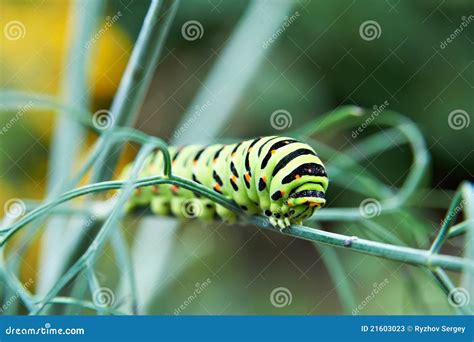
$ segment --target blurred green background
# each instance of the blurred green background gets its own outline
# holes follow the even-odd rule
[[[448,44],[442,44],[473,12],[472,1],[305,1],[293,1],[287,17],[298,14],[295,20],[266,48],[241,53],[263,54],[262,62],[243,92],[218,138],[244,139],[260,135],[278,134],[270,123],[270,115],[281,108],[291,113],[293,129],[300,127],[327,111],[347,103],[370,108],[388,102],[388,108],[410,117],[423,131],[432,159],[425,185],[442,202],[429,205],[436,208],[414,208],[378,219],[378,223],[394,232],[410,246],[427,248],[454,191],[462,180],[473,179],[473,125],[457,130],[450,128],[448,116],[454,109],[472,113],[474,76],[473,55],[474,19]],[[206,224],[194,222],[182,224],[177,231],[162,275],[145,287],[151,300],[146,313],[171,314],[193,293],[196,284],[211,279],[211,284],[181,313],[186,314],[327,314],[352,313],[337,295],[337,284],[332,280],[324,257],[334,252],[316,248],[311,243],[241,225]],[[250,5],[249,1],[183,0],[180,5],[145,102],[134,127],[169,141],[212,68],[219,60],[234,30]],[[2,36],[0,56],[1,87],[58,95],[66,52],[70,43],[67,38],[69,3],[65,1],[0,1],[2,28],[13,19],[25,24],[26,34],[22,39],[11,41]],[[345,270],[345,277],[357,295],[357,305],[366,302],[358,314],[450,314],[451,310],[443,293],[426,274],[413,267],[357,254],[344,250],[336,250]],[[0,138],[0,203],[13,198],[44,199],[54,113],[29,111]],[[112,16],[120,11],[122,16],[97,42],[88,76],[93,96],[92,112],[109,107],[149,5],[149,1],[111,0],[107,2],[107,15]],[[411,156],[407,147],[402,146],[364,163],[364,167],[394,187],[399,186],[410,164]],[[113,254],[106,251],[100,261],[100,279],[107,286],[114,288],[120,271],[114,268]],[[361,200],[345,189],[332,186],[328,194],[328,206],[357,206]],[[35,242],[24,257],[23,279],[37,278],[39,245]],[[323,229],[351,235],[365,235],[358,223],[323,223]],[[291,304],[281,308],[275,307],[268,298],[276,287],[284,287],[291,291]],[[354,142],[350,130],[320,138],[337,148],[352,146]],[[203,28],[202,38],[191,41],[183,38],[182,27],[189,20],[199,21]],[[368,20],[376,21],[380,27],[379,38],[363,40],[358,29]],[[130,243],[134,240],[139,222],[130,217],[122,227]],[[461,240],[454,240],[445,252],[460,256]],[[365,298],[384,280],[388,282],[372,300]],[[0,117],[0,126],[5,126],[13,114],[4,110]],[[203,131],[195,137],[197,143],[206,139],[206,128],[194,123]],[[151,264],[163,262],[150,250]],[[134,148],[129,147],[123,160],[131,160]],[[380,129],[375,120],[366,133]],[[270,6],[282,6],[283,0],[272,0]],[[91,135],[83,152],[96,137]],[[117,304],[124,299],[116,293]]]

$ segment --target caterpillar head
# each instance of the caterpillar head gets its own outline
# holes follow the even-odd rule
[[[290,195],[287,201],[287,205],[289,208],[288,215],[291,222],[300,222],[311,216],[314,212],[316,210],[324,206],[326,202],[325,195],[325,188],[319,183],[314,183],[308,182],[296,188]]]

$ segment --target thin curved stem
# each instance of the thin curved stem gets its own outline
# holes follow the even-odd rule
[[[444,255],[431,255],[429,251],[377,242],[368,240],[350,237],[345,235],[338,234],[299,225],[294,225],[281,231],[269,225],[267,221],[264,217],[253,217],[248,221],[262,228],[285,234],[290,236],[337,247],[345,248],[354,251],[387,259],[428,267],[442,267],[449,270],[458,271],[466,270],[474,271],[474,262],[462,258]]]
[[[105,307],[106,308],[98,308],[93,302],[67,297],[55,297],[46,303],[46,305],[56,304],[72,306],[80,307],[80,308],[92,310],[96,312],[100,310],[106,314],[115,315],[125,315],[125,313]]]

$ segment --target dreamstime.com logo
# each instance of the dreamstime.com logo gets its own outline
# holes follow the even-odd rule
[[[110,288],[106,287],[100,287],[93,292],[93,303],[98,307],[104,308],[113,306],[113,305],[115,301],[115,297],[113,292]]]
[[[26,33],[26,28],[24,24],[20,21],[16,20],[12,20],[5,24],[4,29],[4,36],[9,40],[13,41],[21,39],[25,37]]]
[[[286,110],[282,109],[278,109],[272,113],[270,119],[270,123],[273,128],[277,130],[284,130],[289,128],[292,124],[292,115]]]
[[[4,210],[5,216],[11,219],[16,219],[24,215],[26,211],[26,207],[25,203],[21,200],[17,198],[12,198],[7,201],[4,205]]]
[[[9,307],[17,301],[20,295],[20,294],[18,291],[14,293],[14,294],[4,301],[3,305],[0,308],[0,314],[1,314],[6,311]],[[23,288],[26,289],[30,288],[33,284],[34,282],[32,278],[29,278],[28,281],[23,284]]]
[[[449,211],[449,213],[447,217],[446,217],[440,222],[441,226],[444,226],[447,222],[448,221],[454,219],[463,209],[465,204],[465,200],[463,199],[454,209],[453,211]]]
[[[465,16],[461,17],[461,23],[445,40],[440,43],[440,47],[441,49],[445,49],[448,45],[456,39],[473,20],[474,22],[474,15],[470,15],[467,17]]]
[[[112,127],[114,123],[114,118],[112,114],[109,110],[102,109],[97,111],[93,114],[92,120],[93,126],[99,130],[106,130]]]
[[[285,19],[283,23],[271,37],[265,41],[264,42],[262,46],[265,50],[282,35],[286,30],[288,28],[300,17],[300,12],[296,11],[290,16],[285,17]]]
[[[111,16],[107,16],[104,24],[96,34],[85,44],[85,48],[89,48],[100,39],[100,37],[108,31],[122,16],[122,12],[118,11],[115,15]]]
[[[366,129],[380,114],[384,112],[389,105],[389,103],[386,99],[382,104],[373,106],[373,110],[370,116],[360,125],[354,130],[353,130],[351,135],[354,139]]]
[[[359,28],[359,34],[362,39],[366,41],[372,41],[381,37],[382,31],[380,24],[377,21],[373,20],[367,20],[362,23]]]
[[[362,217],[367,218],[372,218],[380,215],[382,208],[381,203],[377,200],[373,198],[367,198],[362,201],[359,206],[359,212]]]
[[[9,129],[15,125],[21,118],[26,113],[31,109],[33,108],[33,102],[29,101],[26,105],[20,106],[15,114],[0,130],[0,135],[3,135],[7,133]]]
[[[204,28],[202,24],[199,21],[195,20],[189,20],[182,25],[181,32],[183,38],[189,41],[194,41],[202,38],[204,33]]]
[[[45,323],[43,327],[27,328],[19,328],[10,326],[5,329],[5,334],[14,336],[17,335],[85,335],[85,328],[56,328],[52,327],[50,323]]]
[[[389,281],[386,277],[382,282],[373,284],[373,289],[369,295],[365,297],[361,303],[355,308],[353,308],[352,313],[352,315],[356,315],[366,307],[383,289],[388,285]]]
[[[270,294],[270,301],[273,306],[277,308],[280,308],[291,305],[292,301],[292,294],[290,290],[288,288],[284,287],[278,287],[274,289],[273,289]]]
[[[460,307],[468,305],[470,302],[470,296],[468,292],[465,288],[459,287],[455,288],[454,288],[449,292],[448,297],[448,301],[451,306],[456,307]]]
[[[448,116],[448,124],[451,129],[456,130],[460,130],[469,127],[470,123],[470,115],[464,110],[460,109],[456,109],[452,111],[451,111]]]
[[[189,218],[195,218],[199,217],[202,213],[203,211],[203,207],[202,203],[199,199],[193,198],[185,200],[182,204],[181,211],[184,217]]]
[[[196,106],[192,113],[192,115],[175,131],[173,135],[175,139],[179,138],[185,131],[189,129],[208,108],[212,106],[213,102],[209,100],[201,106]]]
[[[196,298],[206,290],[212,282],[210,278],[208,278],[202,283],[197,283],[195,284],[195,288],[193,292],[179,307],[174,310],[174,315],[180,315],[190,304],[196,300]]]

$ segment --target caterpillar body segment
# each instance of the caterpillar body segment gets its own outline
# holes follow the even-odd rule
[[[173,146],[169,148],[172,164],[173,174],[192,180],[209,188],[235,202],[246,213],[250,215],[262,214],[268,217],[270,223],[276,227],[285,228],[294,223],[299,223],[313,214],[315,210],[325,205],[325,195],[328,185],[328,180],[324,166],[312,148],[308,145],[290,138],[274,136],[268,136],[227,145],[217,144],[208,146],[190,145],[178,148]],[[196,217],[208,221],[218,218],[231,222],[236,221],[236,215],[228,209],[190,191],[177,186],[164,184],[138,188],[128,203],[128,209],[149,204],[154,213],[161,215],[171,215],[182,218]],[[139,173],[139,177],[163,176],[164,161],[162,151],[157,151],[148,157]],[[130,165],[124,169],[122,178],[126,178],[130,170]]]

